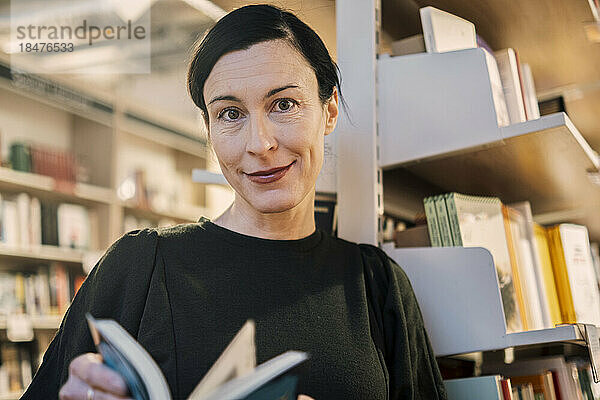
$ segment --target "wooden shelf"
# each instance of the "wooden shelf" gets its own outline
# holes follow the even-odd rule
[[[0,243],[0,258],[18,259],[22,261],[30,261],[34,262],[43,261],[55,261],[76,264],[82,264],[84,259],[84,252],[53,246],[44,245],[38,246],[32,246],[29,248],[24,248],[7,245],[3,243]]]
[[[34,330],[58,330],[62,321],[63,317],[62,315],[48,315],[44,316],[31,316],[32,325]],[[6,329],[6,316],[0,316],[0,329]]]
[[[60,190],[54,178],[46,176],[25,172],[17,171],[7,168],[0,168],[0,190],[21,191],[27,191],[30,195],[39,196],[45,198],[53,198],[87,205],[94,204],[111,204],[114,200],[114,193],[112,189],[81,183],[76,183],[72,193]]]

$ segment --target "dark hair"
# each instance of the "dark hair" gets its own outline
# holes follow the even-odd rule
[[[260,4],[244,6],[229,13],[220,19],[208,32],[196,48],[188,72],[188,90],[195,104],[202,110],[206,122],[208,123],[208,114],[203,92],[205,82],[217,61],[224,55],[233,51],[246,49],[255,44],[267,41],[281,39],[285,40],[305,58],[316,74],[319,90],[319,98],[323,104],[333,95],[333,88],[337,87],[342,104],[344,103],[341,93],[339,70],[320,37],[312,29],[293,14],[271,5]]]

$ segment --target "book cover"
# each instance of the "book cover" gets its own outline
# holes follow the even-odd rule
[[[523,102],[523,98],[516,56],[513,49],[509,48],[493,52],[496,59],[501,80],[508,113],[511,125],[527,121],[525,110],[525,106]]]
[[[448,193],[444,195],[446,204],[446,208],[448,213],[448,217],[453,240],[454,246],[463,246],[463,245],[460,233],[460,227],[454,197],[456,193]]]
[[[441,247],[442,243],[435,204],[432,197],[428,197],[424,199],[424,205],[427,223],[430,239],[432,246],[437,247]]]
[[[10,147],[10,162],[13,170],[25,172],[31,172],[31,155],[29,146],[23,143],[13,143]]]
[[[532,72],[528,63],[522,64],[523,86],[524,84],[523,90],[527,108],[530,112],[529,119],[536,119],[540,118],[540,113]]]
[[[522,237],[526,239],[537,286],[537,294],[541,310],[543,323],[543,328],[553,328],[554,324],[551,313],[551,303],[558,308],[558,301],[556,295],[555,287],[551,267],[549,264],[550,281],[546,282],[544,275],[544,269],[538,248],[538,244],[535,235],[535,223],[533,220],[533,215],[530,204],[527,200],[522,202],[510,204],[510,207],[519,212],[522,217]]]
[[[455,193],[452,197],[455,206],[460,236],[462,245],[466,247],[484,247],[489,251],[494,259],[508,332],[514,332],[524,330],[521,315],[522,311],[518,302],[516,288],[505,229],[501,200],[495,197],[472,196]]]
[[[2,202],[2,236],[4,243],[10,246],[19,246],[21,239],[18,208],[17,202],[10,200],[4,198]]]
[[[536,330],[545,328],[543,313],[539,295],[540,291],[537,282],[532,250],[527,234],[526,222],[524,216],[516,209],[506,205],[513,244],[515,251],[517,268],[524,302],[525,316],[527,320],[527,325],[529,330]]]
[[[516,297],[519,307],[523,330],[530,330],[529,324],[530,318],[528,318],[528,312],[524,290],[523,291],[524,285],[518,263],[518,253],[517,255],[518,247],[514,237],[510,219],[509,210],[505,205],[500,206],[502,210],[505,233],[511,268],[513,275],[513,279]]]
[[[72,204],[67,204],[63,203],[58,206],[57,211],[58,239],[59,246],[77,249],[88,249],[90,240],[90,222],[87,210],[84,206]]]
[[[425,46],[428,53],[438,53],[478,47],[474,24],[464,19],[444,11],[429,6],[419,9],[422,24]]]
[[[441,240],[444,247],[449,247],[453,246],[452,234],[449,221],[445,198],[443,195],[437,195],[433,199],[435,205],[437,218],[440,231]]]
[[[23,192],[16,195],[15,199],[17,206],[18,217],[19,231],[19,240],[18,245],[23,248],[27,248],[31,245],[30,229],[31,225],[30,216],[30,202],[30,198],[28,194]]]
[[[571,224],[561,224],[548,229],[548,234],[553,268],[563,323],[585,323],[600,325],[600,296],[591,257],[587,228],[583,226]]]
[[[447,392],[448,400],[463,400],[467,399],[490,400],[503,400],[504,398],[502,391],[502,377],[499,375],[493,375],[489,376],[485,376],[447,380],[443,381]]]
[[[505,378],[501,380],[501,381],[503,397],[504,400],[513,400],[512,391],[512,387],[511,380],[506,378]]]
[[[554,275],[547,236],[546,229],[539,225],[534,223],[534,234],[536,245],[536,249],[540,263],[541,273],[544,283],[543,287],[546,289],[546,297],[550,316],[551,328],[562,323],[562,319]]]
[[[499,127],[507,126],[511,123],[506,103],[502,81],[496,60],[492,54],[485,49],[481,49],[484,51],[486,58],[486,63],[488,70],[492,92],[493,101],[497,119],[497,123]]]

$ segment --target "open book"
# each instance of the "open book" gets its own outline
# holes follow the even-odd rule
[[[300,375],[298,366],[306,361],[309,357],[307,353],[295,351],[288,351],[256,367],[255,326],[253,320],[248,320],[189,396],[188,400],[232,400],[236,399],[255,400],[287,399],[293,400],[297,398],[296,388]],[[132,396],[136,400],[171,399],[169,387],[159,367],[143,347],[123,328],[116,321],[107,319],[97,320],[87,313],[88,324],[97,349],[104,359],[104,363],[121,374],[128,386]]]

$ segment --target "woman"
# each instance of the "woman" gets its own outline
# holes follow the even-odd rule
[[[174,398],[186,398],[247,318],[255,319],[258,363],[293,348],[311,353],[310,371],[298,391],[317,399],[445,399],[445,392],[412,289],[403,271],[377,247],[346,242],[315,229],[314,216],[315,183],[323,162],[324,136],[334,131],[338,115],[339,81],[336,67],[317,34],[292,14],[264,4],[240,8],[223,17],[201,42],[190,65],[188,80],[190,95],[205,117],[210,139],[224,175],[235,191],[235,202],[214,222],[201,218],[199,222],[165,229],[148,229],[123,235],[107,252],[80,289],[24,399],[55,397],[60,388],[61,399],[118,399],[127,395],[122,379],[100,363],[87,329],[84,313],[117,320],[148,350],[164,372]]]

